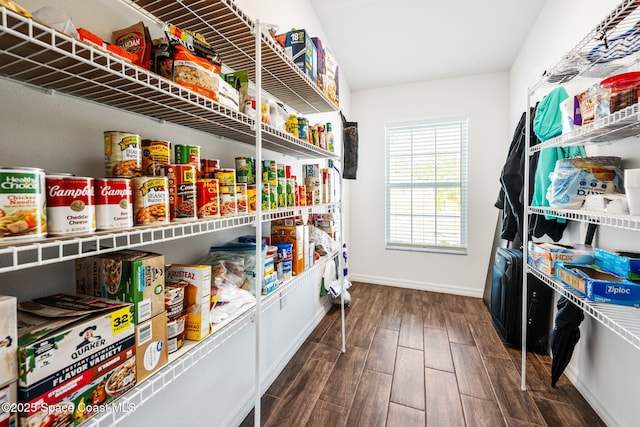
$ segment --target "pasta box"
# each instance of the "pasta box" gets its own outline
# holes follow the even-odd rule
[[[528,244],[528,253],[527,251],[528,264],[549,275],[554,275],[556,261],[576,264],[589,264],[593,263],[594,257],[593,249],[591,246],[582,244],[570,245],[563,245],[555,243],[539,243],[530,241]]]
[[[17,311],[17,301],[15,297],[9,296],[0,296],[0,384],[5,384],[17,380],[18,353],[17,352],[18,345],[17,336],[17,321],[16,317]]]
[[[125,250],[75,260],[76,292],[83,294],[126,302],[134,304],[134,324],[141,323],[164,311],[164,256],[156,253],[131,250]]]
[[[599,248],[595,248],[595,264],[603,270],[631,280],[640,280],[640,253],[617,251],[612,251]]]
[[[586,265],[570,264],[558,263],[555,275],[558,280],[567,285],[577,290],[585,296],[591,301],[630,306],[640,308],[640,285],[602,270],[594,266]]]
[[[132,322],[132,304],[82,295],[66,294],[56,294],[18,304],[18,352],[19,372],[18,393],[19,401],[30,405],[28,412],[20,414],[21,418],[38,417],[40,410],[61,402],[72,405],[76,397],[90,389],[95,389],[103,381],[105,398],[118,396],[136,383],[135,368],[135,347],[134,326]]]
[[[168,284],[176,285],[185,284],[185,301],[187,313],[185,325],[185,338],[191,340],[200,340],[206,337],[210,331],[210,308],[211,286],[211,266],[206,265],[170,264],[166,270],[166,280]]]

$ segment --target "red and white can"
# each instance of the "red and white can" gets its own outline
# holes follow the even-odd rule
[[[57,236],[73,234],[90,233],[96,230],[94,178],[55,175],[47,175],[46,181],[47,216],[48,220],[48,234]]]
[[[162,174],[168,178],[168,184],[170,211],[170,217],[172,221],[197,219],[196,192],[196,170],[193,165],[183,164],[173,164],[169,165],[164,165],[162,169]]]
[[[219,187],[217,179],[209,178],[201,178],[196,181],[197,203],[197,214],[199,218],[216,217],[220,217]]]
[[[129,228],[133,226],[133,208],[132,187],[131,180],[126,178],[106,178],[102,179],[95,179],[96,207],[96,213],[97,229],[102,230]]]

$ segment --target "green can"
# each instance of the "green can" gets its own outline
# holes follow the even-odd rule
[[[236,173],[236,179],[238,183],[247,184],[255,184],[256,180],[255,169],[255,159],[250,157],[235,157]]]
[[[263,165],[262,169],[263,177],[263,181],[269,183],[272,187],[276,187],[278,183],[277,180],[277,165],[275,161],[271,160],[263,160]]]
[[[291,207],[295,206],[294,190],[295,184],[295,179],[291,178],[286,178],[286,190],[285,188],[286,196],[286,206]]]
[[[198,172],[201,167],[200,157],[201,159],[200,150],[200,146],[194,145],[175,145],[175,153],[174,164],[190,164],[194,166]]]
[[[271,209],[270,208],[271,204],[270,203],[271,191],[270,184],[268,183],[263,183],[263,187],[261,200],[262,210],[266,211]]]
[[[285,207],[287,206],[286,197],[286,183],[287,179],[285,178],[278,178],[277,193],[278,206],[281,207]]]

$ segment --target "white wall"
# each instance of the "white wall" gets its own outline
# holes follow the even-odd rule
[[[581,326],[581,337],[571,363],[565,372],[609,426],[637,426],[637,397],[640,393],[640,374],[637,368],[640,352],[596,321],[588,317]],[[512,123],[526,109],[527,88],[538,80],[545,69],[552,66],[606,16],[620,2],[613,0],[566,0],[547,2],[510,72],[511,89],[510,94],[510,115]],[[638,251],[638,234],[600,227],[595,242],[597,246]],[[617,155],[623,157],[623,166],[639,166],[638,142],[626,140],[599,148],[587,147],[588,154]],[[571,223],[563,241],[569,243],[583,241],[585,226]],[[540,89],[532,99],[532,103],[539,100],[545,91]]]
[[[499,211],[494,206],[499,188],[498,177],[506,156],[511,137],[508,116],[508,74],[505,72],[359,91],[352,93],[352,115],[359,124],[360,136],[358,178],[351,186],[351,206],[349,220],[351,231],[351,245],[349,255],[349,268],[352,280],[474,296],[482,296],[491,253],[494,232]],[[385,140],[384,125],[388,123],[462,115],[469,118],[468,191],[468,255],[457,255],[428,252],[385,250]]]

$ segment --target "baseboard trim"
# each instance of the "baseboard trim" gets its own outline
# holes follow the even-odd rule
[[[352,274],[349,277],[350,281],[355,282],[361,282],[396,287],[428,291],[465,296],[483,298],[484,289],[480,289],[476,290],[462,287],[425,282],[412,281],[408,280],[401,280],[392,278],[366,275]]]
[[[607,426],[617,427],[621,427],[621,425],[609,411],[591,391],[585,383],[581,381],[577,372],[577,371],[570,366],[565,369],[564,373],[571,382]]]

